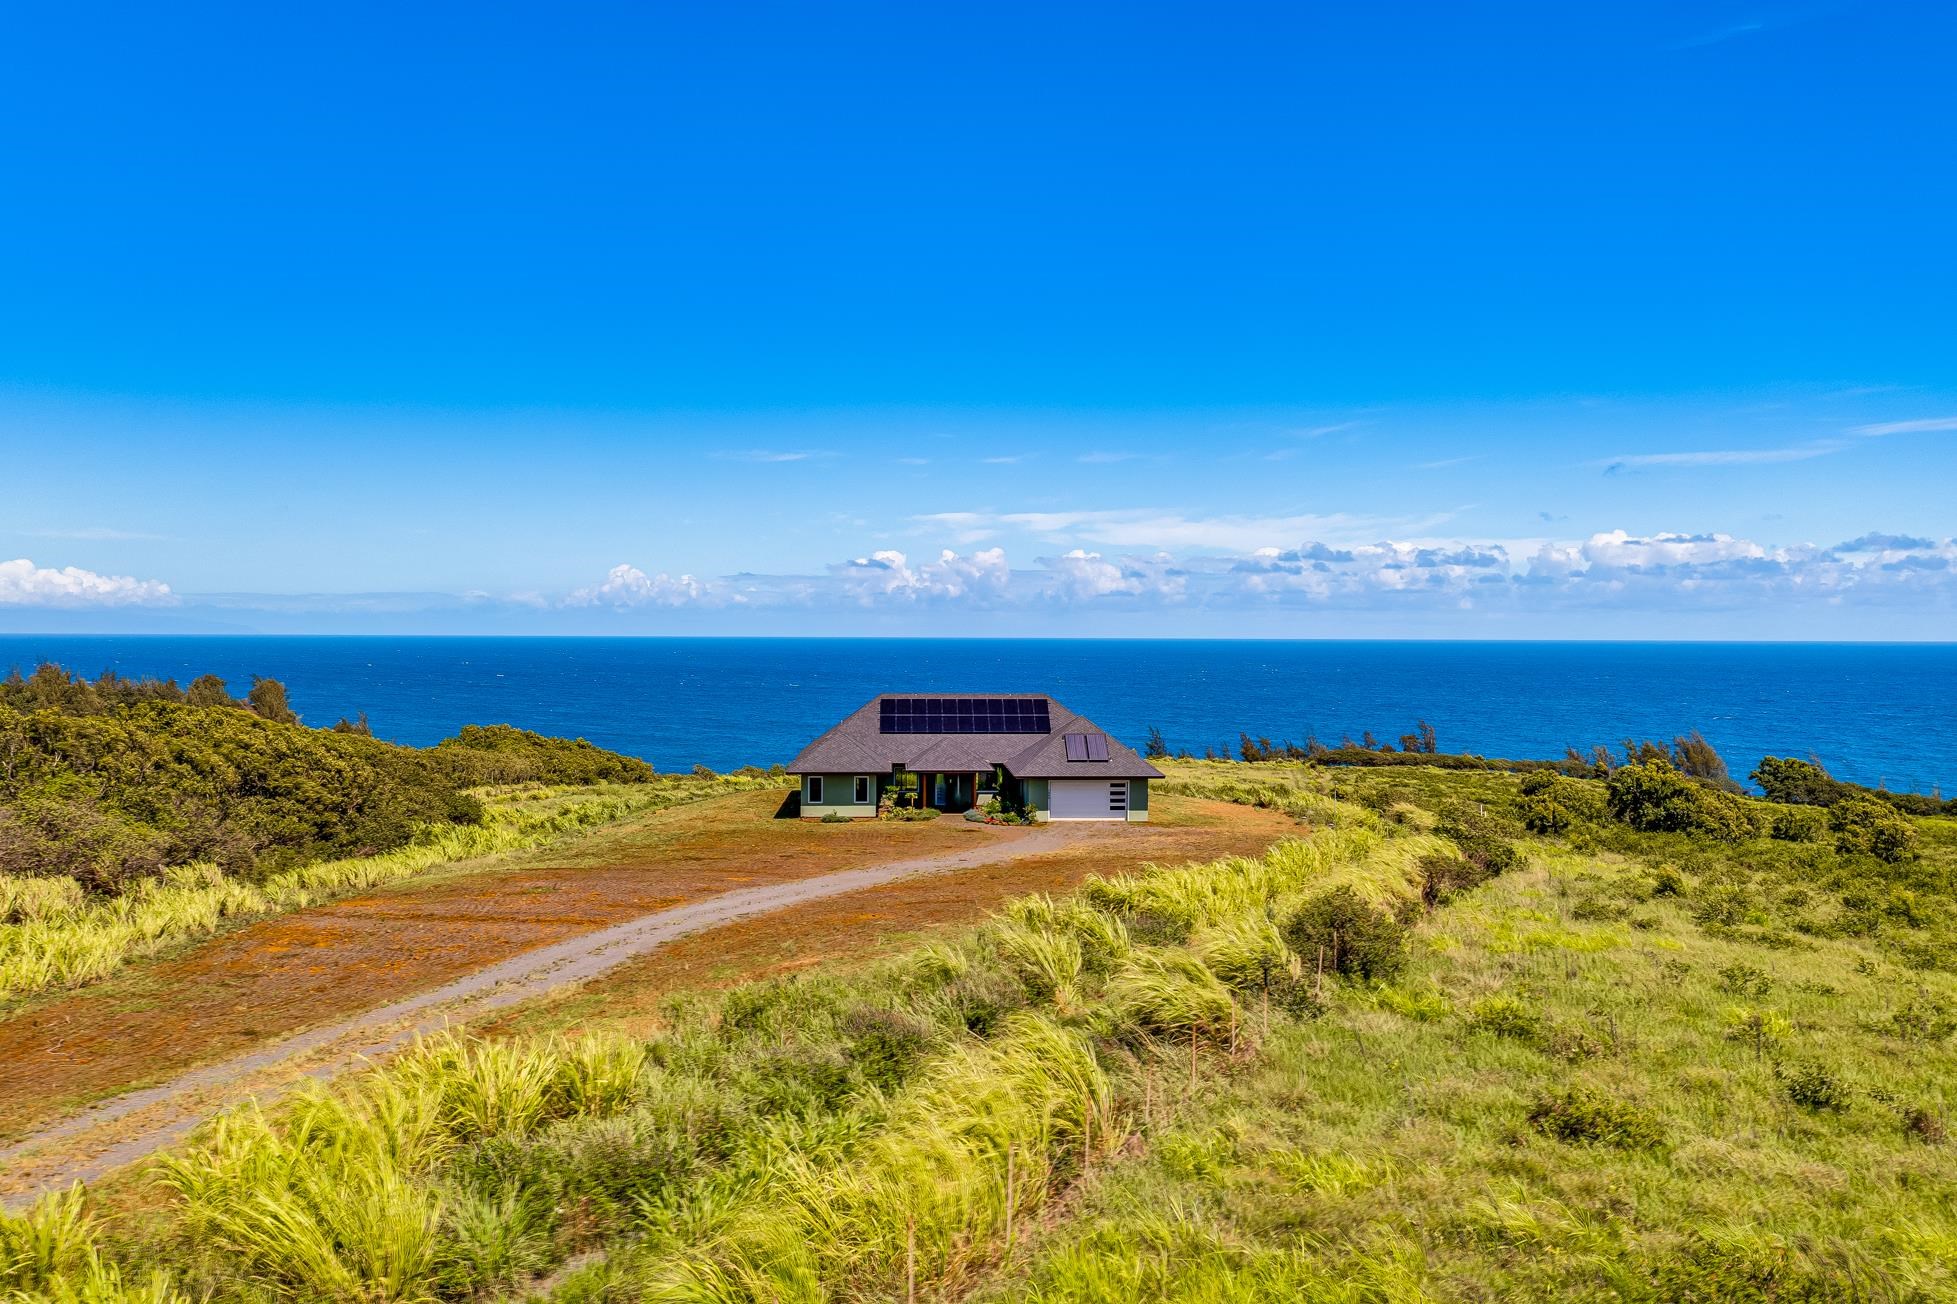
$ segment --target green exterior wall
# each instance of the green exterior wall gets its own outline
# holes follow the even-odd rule
[[[1050,817],[1048,780],[1035,778],[1020,780],[1022,799],[1031,818],[1039,822],[1047,821]]]
[[[1130,779],[1129,784],[1128,822],[1148,822],[1148,793],[1150,781],[1146,779]]]
[[[808,798],[810,776],[800,776],[801,818],[819,819],[831,813],[850,818],[874,818],[877,811],[877,796],[884,776],[868,775],[870,781],[870,801],[858,804],[854,799],[856,774],[826,774],[819,777],[823,780],[823,800],[821,804],[811,804]]]

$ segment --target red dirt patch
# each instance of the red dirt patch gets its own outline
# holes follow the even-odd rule
[[[1067,892],[1090,874],[1127,872],[1145,863],[1176,863],[1264,853],[1274,842],[1299,832],[1294,821],[1274,812],[1222,803],[1157,794],[1152,803],[1158,822],[1124,829],[1119,839],[1076,846],[1049,854],[946,874],[914,878],[792,907],[673,941],[653,954],[628,963],[570,995],[476,1026],[485,1032],[510,1033],[607,1025],[643,1035],[658,1027],[661,998],[675,991],[725,985],[830,963],[854,964],[917,942],[921,933],[975,923],[1008,898],[1033,892]]]
[[[0,1132],[15,1134],[79,1105],[422,990],[513,955],[713,893],[972,846],[975,840],[1013,841],[1022,831],[955,821],[830,825],[772,818],[781,794],[753,792],[670,809],[592,834],[568,846],[438,871],[380,892],[262,921],[196,945],[174,957],[139,966],[95,987],[50,999],[0,1023]]]

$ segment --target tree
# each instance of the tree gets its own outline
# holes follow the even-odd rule
[[[1166,739],[1158,727],[1150,726],[1145,749],[1145,755],[1151,759],[1165,758],[1170,754]]]
[[[280,723],[297,724],[301,718],[289,707],[285,688],[279,680],[254,675],[247,699],[250,709],[262,718]]]
[[[193,679],[186,690],[185,700],[189,705],[200,707],[233,706],[236,702],[230,697],[225,681],[214,674],[206,674]]]
[[[1707,740],[1696,730],[1688,736],[1676,738],[1673,745],[1674,761],[1680,771],[1690,777],[1722,787],[1729,786],[1731,782],[1725,762]]]
[[[1400,747],[1403,752],[1414,754],[1437,754],[1436,732],[1433,726],[1424,720],[1416,722],[1416,730],[1400,737]]]
[[[1782,758],[1767,756],[1748,777],[1760,787],[1769,800],[1785,804],[1827,806],[1847,796],[1847,786],[1836,780],[1818,764],[1793,758]]]

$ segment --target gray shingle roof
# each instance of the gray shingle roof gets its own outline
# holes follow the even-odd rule
[[[787,768],[790,773],[886,773],[899,764],[913,771],[978,772],[999,763],[1017,778],[1160,778],[1163,774],[1130,748],[1110,736],[1108,761],[1067,761],[1063,737],[1069,733],[1103,733],[1098,726],[1049,697],[1050,734],[882,734],[879,705],[884,696],[1026,697],[1035,694],[888,694],[875,697],[810,743]]]

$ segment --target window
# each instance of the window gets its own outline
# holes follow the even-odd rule
[[[872,782],[869,776],[856,776],[854,782],[854,801],[858,804],[869,804],[872,799]]]
[[[1128,783],[1124,780],[1110,782],[1109,807],[1110,813],[1125,813],[1127,809],[1129,792]]]
[[[812,775],[807,778],[807,791],[806,802],[811,805],[820,805],[823,801],[823,778],[819,775]]]

